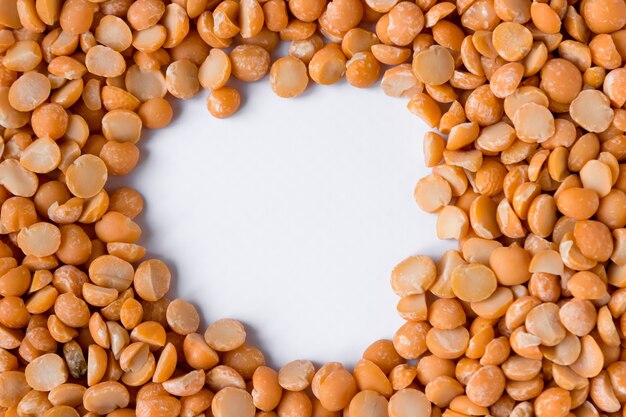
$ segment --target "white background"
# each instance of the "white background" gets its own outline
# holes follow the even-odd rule
[[[271,364],[278,366],[291,360],[304,358],[320,362],[334,360],[354,364],[368,344],[380,338],[390,338],[402,322],[395,312],[397,298],[389,286],[390,270],[406,256],[421,253],[436,255],[454,244],[436,240],[434,216],[420,212],[412,196],[416,181],[428,172],[423,163],[421,139],[426,126],[405,109],[406,100],[386,97],[378,87],[361,91],[344,83],[330,87],[310,86],[304,95],[290,101],[274,96],[266,79],[251,85],[240,86],[244,100],[239,114],[227,120],[212,119],[205,107],[206,91],[191,101],[175,103],[176,119],[168,128],[144,135],[141,146],[143,158],[129,182],[143,194],[147,207],[140,220],[150,257],[162,257],[172,269],[174,294],[196,303],[206,323],[223,317],[239,318],[246,324],[251,341],[262,348]]]

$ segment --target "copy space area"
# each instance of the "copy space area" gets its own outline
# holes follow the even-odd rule
[[[274,96],[266,79],[243,89],[244,102],[240,113],[225,121],[212,118],[205,109],[205,91],[195,99],[176,103],[176,119],[168,128],[146,135],[141,145],[143,158],[129,182],[143,194],[147,206],[140,222],[146,226],[143,239],[151,257],[161,257],[171,266],[174,277],[173,294],[196,303],[205,323],[228,316],[245,322],[253,343],[258,343],[272,364],[279,365],[294,359],[305,358],[320,362],[335,360],[353,364],[365,347],[378,338],[390,338],[402,322],[395,312],[396,298],[389,286],[390,271],[402,258],[419,253],[437,255],[454,244],[436,240],[434,216],[420,212],[412,197],[415,182],[429,171],[423,165],[421,139],[426,127],[405,109],[406,100],[385,97],[380,89],[358,90],[345,84],[328,87],[313,86],[300,98],[285,100]]]

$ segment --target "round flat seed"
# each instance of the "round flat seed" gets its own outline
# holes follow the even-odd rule
[[[133,40],[132,33],[127,24],[120,18],[116,16],[109,15],[103,17],[96,28],[94,35],[96,40],[100,43],[113,49],[116,51],[121,52],[130,47]]]
[[[582,77],[578,68],[571,62],[562,58],[548,60],[541,71],[541,87],[545,92],[549,98],[557,102],[566,104],[570,103],[576,98],[582,87]]]
[[[137,143],[141,136],[142,124],[142,120],[139,115],[130,110],[116,109],[105,114],[102,120],[102,131],[104,136],[109,140],[119,142],[126,142]]]
[[[440,211],[437,221],[437,234],[440,239],[454,239],[459,240],[465,236],[469,229],[469,219],[465,211],[460,208],[453,206],[446,206]]]
[[[613,176],[610,167],[602,162],[597,160],[589,160],[579,172],[580,178],[584,188],[593,190],[597,192],[600,198],[604,197],[610,193],[611,191],[613,180]]]
[[[270,56],[268,52],[260,46],[252,45],[239,45],[232,50],[230,54],[230,58],[232,66],[232,73],[236,78],[246,82],[253,82],[259,80],[265,76],[269,70],[270,66]]]
[[[198,67],[192,62],[186,59],[182,59],[174,62],[169,65],[166,71],[166,84],[169,92],[175,97],[181,99],[188,99],[194,96],[200,89],[200,83],[198,77]]]
[[[198,75],[200,83],[204,89],[218,89],[224,86],[230,77],[232,68],[230,59],[226,53],[219,49],[212,49],[207,57],[200,67]]]
[[[106,46],[100,45],[96,45],[88,50],[85,59],[85,64],[89,72],[95,75],[106,77],[116,77],[124,74],[126,67],[126,63],[122,55],[118,52]]]
[[[466,386],[466,394],[473,403],[480,406],[488,407],[496,403],[504,391],[505,385],[505,377],[499,367],[491,366],[485,366],[477,370],[470,378]]]
[[[417,203],[422,210],[432,213],[437,211],[449,203],[452,197],[452,191],[449,183],[441,177],[435,174],[431,174],[421,179],[417,184],[414,191],[414,197]]]
[[[416,54],[413,60],[413,71],[417,78],[425,84],[436,85],[440,85],[449,81],[453,74],[455,69],[455,64],[454,59],[447,48],[438,45],[434,45]]]
[[[106,165],[99,157],[87,154],[79,157],[67,168],[66,175],[66,184],[68,188],[76,197],[85,198],[90,198],[98,194],[103,188],[108,178]]]
[[[239,93],[236,89],[229,87],[224,87],[214,90],[207,99],[207,108],[213,117],[222,118],[226,118],[231,116],[238,111],[241,103],[241,98]]]
[[[451,280],[452,290],[457,297],[464,301],[471,302],[478,302],[487,299],[496,289],[498,283],[494,272],[489,268],[481,264],[467,264],[458,266],[452,271]]]
[[[246,337],[246,333],[243,325],[238,321],[230,319],[223,319],[215,322],[208,327],[204,335],[206,343],[212,348],[221,352],[235,350],[244,344]]]
[[[172,330],[181,335],[185,335],[196,332],[200,324],[200,317],[196,309],[192,304],[180,299],[173,300],[168,306],[166,313],[166,318],[169,325]]]
[[[53,255],[58,250],[61,243],[61,233],[58,227],[50,223],[40,222],[22,229],[17,236],[17,242],[20,249],[27,255],[42,257]]]
[[[153,259],[141,263],[136,269],[133,282],[135,290],[140,297],[146,301],[153,302],[157,301],[164,297],[169,290],[171,278],[171,274],[166,264],[158,259]]]
[[[347,59],[339,46],[335,44],[327,44],[314,54],[309,64],[309,74],[312,80],[319,84],[328,85],[338,82],[345,75]]]
[[[32,111],[47,100],[50,94],[51,88],[50,82],[46,76],[37,72],[27,72],[17,79],[11,86],[8,93],[8,100],[13,109],[23,112]]]
[[[431,414],[432,407],[430,402],[424,393],[412,388],[406,388],[397,392],[390,398],[388,407],[389,417],[429,417]]]
[[[309,80],[306,65],[300,59],[291,56],[281,58],[272,64],[270,71],[270,84],[275,94],[283,98],[290,98],[295,97],[303,93],[306,89]]]
[[[33,389],[46,392],[66,382],[68,378],[68,373],[65,361],[60,357],[53,353],[48,353],[37,358],[28,364],[25,370],[26,381]]]
[[[555,127],[554,118],[551,112],[546,107],[533,103],[526,103],[517,110],[513,119],[517,135],[522,140],[530,142],[543,142],[555,134]]]
[[[595,90],[582,90],[572,102],[570,106],[570,114],[573,120],[587,131],[599,133],[607,129],[613,120],[614,112],[610,105],[610,100],[602,92]]]
[[[287,364],[280,369],[278,377],[280,386],[289,391],[301,391],[307,388],[311,383],[315,373],[314,365],[310,361],[302,360],[296,360]]]
[[[492,35],[493,45],[498,54],[507,61],[519,61],[525,57],[531,50],[533,42],[533,37],[530,31],[521,24],[513,22],[502,22],[494,30]]]
[[[36,140],[24,150],[20,159],[20,163],[27,169],[32,172],[40,174],[48,173],[57,168],[61,160],[61,152],[59,147],[54,140],[48,137],[44,137]]]
[[[393,269],[391,276],[391,284],[393,289],[399,296],[403,297],[408,295],[421,294],[427,291],[434,282],[436,278],[436,267],[434,261],[430,258],[426,256],[414,256],[404,260]]]
[[[360,88],[366,88],[371,86],[378,81],[381,71],[380,65],[378,61],[371,52],[368,51],[364,52],[359,52],[353,55],[353,56],[350,60],[346,62],[346,69],[345,73],[347,81],[353,86]]]
[[[559,316],[559,308],[556,304],[550,303],[543,303],[533,308],[528,314],[526,318],[525,325],[528,332],[537,336],[541,339],[541,343],[546,346],[554,346],[560,343],[566,336],[566,329],[561,323]]]

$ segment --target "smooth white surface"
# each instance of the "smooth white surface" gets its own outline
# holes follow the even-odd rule
[[[249,327],[252,341],[259,344],[274,366],[304,357],[318,362],[336,360],[352,365],[370,343],[380,338],[390,338],[402,322],[395,313],[396,298],[389,286],[390,270],[403,258],[418,253],[437,255],[453,244],[436,240],[435,217],[420,212],[412,197],[415,182],[429,171],[423,165],[421,141],[425,126],[405,109],[406,100],[386,97],[379,88],[358,90],[345,84],[328,87],[311,86],[303,96],[289,101],[273,96],[267,79],[244,87],[245,102],[239,114],[225,121],[210,117],[204,107],[205,91],[192,101],[176,104],[176,119],[169,128],[146,135],[142,143],[143,160],[130,180],[146,199],[146,210],[141,219],[145,232],[144,241],[150,256],[165,258],[175,275],[174,294],[194,301],[207,323],[226,316],[240,319]]]

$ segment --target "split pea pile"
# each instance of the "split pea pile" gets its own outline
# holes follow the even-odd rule
[[[0,0],[0,414],[6,417],[469,417],[624,417],[626,398],[626,43],[626,4],[624,0],[288,0]],[[408,99],[408,109],[434,129],[423,137],[425,162],[433,171],[415,187],[415,200],[424,211],[438,214],[438,238],[459,240],[459,249],[445,252],[438,262],[418,255],[404,260],[392,271],[391,284],[400,299],[396,310],[406,322],[391,339],[372,343],[352,371],[335,362],[316,369],[310,361],[297,360],[276,371],[266,366],[262,351],[246,342],[246,331],[239,321],[224,318],[201,330],[196,307],[181,299],[167,300],[172,275],[162,260],[144,259],[147,251],[137,243],[142,231],[134,220],[144,208],[141,196],[130,188],[105,191],[108,177],[128,174],[138,164],[141,130],[168,126],[174,114],[166,96],[187,99],[208,88],[207,109],[216,117],[227,117],[239,110],[240,93],[228,83],[231,78],[250,83],[268,76],[273,91],[280,97],[299,96],[310,82],[330,85],[343,79],[361,89],[379,82],[385,94]],[[288,56],[271,61],[279,41],[289,41]]]

